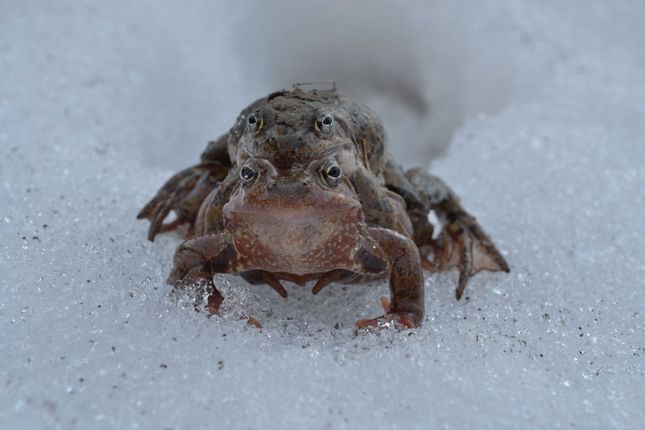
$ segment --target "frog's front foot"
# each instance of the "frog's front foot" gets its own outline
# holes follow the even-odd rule
[[[223,297],[213,283],[213,275],[217,272],[226,272],[231,260],[231,255],[228,242],[223,234],[213,234],[184,241],[178,248],[175,254],[173,268],[167,280],[168,284],[173,285],[173,291],[192,290],[197,294],[194,301],[197,311],[201,305],[205,296],[207,297],[206,310],[211,314],[217,314],[223,301]]]
[[[213,274],[206,270],[202,266],[197,266],[183,273],[179,270],[173,270],[166,283],[173,285],[172,296],[178,297],[186,293],[190,295],[195,310],[199,312],[205,310],[210,314],[218,314],[221,305],[223,301],[223,297],[214,285],[213,278]],[[206,302],[204,305],[204,298],[206,298]]]

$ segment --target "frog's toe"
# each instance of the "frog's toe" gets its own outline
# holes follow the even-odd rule
[[[257,329],[262,329],[263,327],[261,322],[251,315],[250,314],[246,316],[247,325],[248,325]]]
[[[418,327],[421,323],[418,319],[417,315],[410,313],[386,313],[385,315],[370,319],[361,319],[357,321],[354,326],[355,335],[362,331],[377,330],[392,328],[400,330],[410,329]]]
[[[220,308],[224,300],[223,296],[215,287],[211,275],[192,270],[181,276],[176,272],[169,277],[167,283],[174,285],[170,293],[170,298],[174,301],[184,302],[187,301],[192,304],[196,312],[206,312],[209,316],[219,314]]]
[[[219,314],[220,308],[222,304],[224,299],[220,292],[215,288],[213,287],[210,293],[207,298],[206,311],[211,315],[215,315]]]
[[[458,301],[462,296],[469,279],[481,270],[510,272],[510,268],[503,256],[471,215],[466,215],[462,217],[458,217],[448,224],[440,236],[438,243],[442,245],[437,249],[436,262],[438,270],[445,270],[451,267],[457,267],[460,274],[457,288],[455,293]]]
[[[207,193],[202,188],[208,191],[213,187],[195,187],[203,182],[209,173],[204,171],[200,166],[187,168],[170,178],[158,192],[144,207],[137,215],[137,219],[147,219],[151,222],[147,238],[152,241],[157,234],[173,230],[183,223],[192,223],[197,213],[199,206]],[[177,219],[164,225],[164,221],[171,211],[176,211]],[[194,195],[200,199],[197,203],[189,198]]]

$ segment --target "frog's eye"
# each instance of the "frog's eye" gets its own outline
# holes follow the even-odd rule
[[[334,121],[332,116],[330,115],[326,115],[322,118],[321,122],[322,126],[326,127],[330,127],[333,123]]]
[[[249,184],[255,180],[258,175],[258,172],[257,168],[253,162],[250,162],[241,167],[240,172],[239,171],[240,178],[243,184]]]
[[[250,130],[256,132],[262,129],[263,123],[262,116],[258,113],[252,113],[248,115],[247,120],[247,124]]]
[[[323,133],[327,133],[331,131],[333,126],[334,120],[333,116],[329,114],[324,114],[316,121],[315,126],[316,130]]]
[[[322,167],[321,171],[323,178],[327,184],[331,186],[335,186],[339,183],[342,176],[342,169],[335,160],[328,160]]]

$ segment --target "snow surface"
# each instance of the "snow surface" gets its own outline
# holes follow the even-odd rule
[[[374,102],[391,130],[393,150],[410,163],[449,147],[431,168],[450,183],[507,256],[512,274],[478,274],[459,303],[454,300],[455,273],[427,276],[427,319],[423,329],[352,336],[355,319],[376,315],[387,285],[331,286],[317,296],[291,285],[287,302],[267,288],[252,287],[231,276],[218,278],[228,302],[223,316],[209,318],[170,298],[164,282],[178,237],[166,234],[152,243],[145,240],[147,225],[133,217],[171,172],[194,161],[207,140],[226,130],[243,105],[284,83],[278,82],[287,71],[305,74],[334,59],[323,49],[304,50],[296,34],[308,30],[300,24],[294,27],[276,11],[264,13],[260,2],[233,7],[207,2],[46,2],[5,0],[0,5],[0,404],[0,429],[182,428],[484,428],[640,428],[645,420],[645,86],[645,9],[642,2],[586,2],[446,1],[407,3],[391,13],[378,13],[355,34],[344,29],[353,22],[338,10],[338,32],[313,24],[304,45],[340,34],[349,45],[338,54],[338,83],[350,82],[358,97]],[[390,26],[390,18],[407,24],[387,49],[401,51],[355,69],[339,67],[355,58],[368,58],[365,40]],[[407,97],[405,88],[417,86],[429,109],[425,113]],[[268,43],[266,18],[275,20],[272,37],[294,44],[291,50]],[[320,3],[297,3],[292,16],[308,17]],[[251,312],[265,326],[261,331],[247,326],[238,316]],[[404,84],[390,82],[400,67]]]

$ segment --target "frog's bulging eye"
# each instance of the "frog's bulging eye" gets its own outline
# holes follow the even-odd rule
[[[327,133],[331,131],[334,121],[334,117],[328,114],[326,114],[322,116],[316,121],[315,126],[316,130],[320,132]]]
[[[257,176],[258,172],[253,163],[248,163],[250,164],[245,165],[241,168],[239,173],[240,177],[240,178],[244,184],[248,184],[252,182]]]
[[[262,116],[256,113],[250,113],[247,118],[247,122],[249,129],[256,132],[260,130],[262,128],[263,124]]]
[[[328,185],[332,186],[336,186],[340,181],[342,174],[342,170],[335,160],[329,160],[323,167],[321,170],[323,178]]]
[[[321,122],[323,126],[331,126],[333,123],[333,117],[330,115],[325,115],[322,120]]]
[[[341,171],[340,167],[336,165],[331,165],[327,170],[327,176],[331,178],[336,179],[340,178],[342,172]]]

